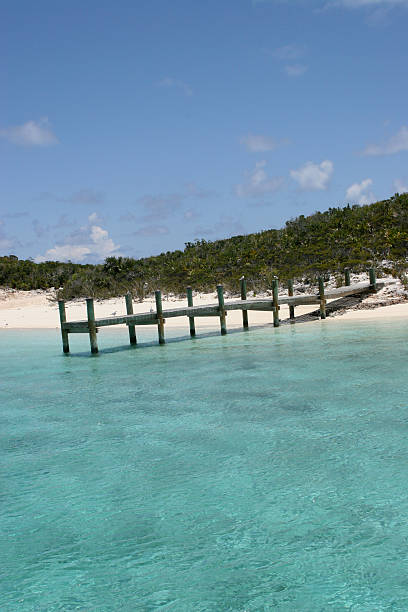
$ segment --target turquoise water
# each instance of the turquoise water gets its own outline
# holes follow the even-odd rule
[[[183,612],[294,610],[304,611],[349,610],[357,611],[408,610],[408,324],[327,323],[245,332],[153,346],[126,348],[126,330],[102,331],[97,339],[104,350],[98,357],[89,357],[87,337],[71,337],[72,356],[61,355],[59,333],[5,331],[0,334],[1,484],[0,608],[1,612],[155,610]],[[155,337],[154,329],[138,335],[145,341]]]

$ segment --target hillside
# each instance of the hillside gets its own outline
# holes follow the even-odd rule
[[[398,275],[404,273],[407,266],[408,246],[408,194],[396,195],[390,199],[363,206],[347,206],[343,208],[330,208],[326,211],[289,220],[282,229],[265,231],[211,242],[203,240],[187,243],[183,251],[179,250],[137,260],[124,257],[110,257],[102,264],[96,266],[54,262],[36,264],[30,260],[20,260],[13,256],[0,257],[0,285],[21,289],[46,289],[52,287],[61,287],[60,296],[69,299],[83,296],[108,297],[122,294],[129,290],[140,298],[158,288],[168,292],[183,293],[188,284],[201,291],[213,290],[215,285],[220,282],[229,290],[237,289],[240,277],[244,274],[248,280],[249,288],[259,291],[270,288],[272,278],[276,275],[283,281],[289,278],[306,277],[314,278],[317,274],[340,273],[347,266],[358,272],[372,263],[378,265],[385,260],[390,261],[387,271]]]

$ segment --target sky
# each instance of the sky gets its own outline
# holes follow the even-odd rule
[[[0,7],[0,255],[12,254],[37,261],[53,260],[98,263],[110,256],[142,257],[182,248],[196,239],[211,240],[283,226],[286,220],[335,206],[370,203],[408,190],[408,83],[406,34],[408,15],[408,0],[149,0],[68,0],[2,0]]]

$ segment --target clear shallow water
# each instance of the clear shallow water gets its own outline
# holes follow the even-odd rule
[[[72,356],[61,355],[59,332],[1,332],[0,337],[1,500],[0,605],[1,611],[56,611],[169,610],[178,612],[294,610],[304,611],[349,610],[357,611],[408,610],[408,377],[408,323],[337,323],[262,330],[109,352],[90,358],[87,337],[71,337]],[[126,344],[126,330],[111,332],[102,330],[97,339],[104,350]],[[146,340],[156,337],[152,330],[137,335]]]

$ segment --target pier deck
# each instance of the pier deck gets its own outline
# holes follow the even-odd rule
[[[59,301],[62,340],[64,352],[69,353],[68,334],[75,333],[88,333],[91,341],[91,349],[94,354],[98,351],[96,337],[98,328],[123,324],[128,326],[131,344],[136,344],[135,326],[144,325],[158,325],[159,337],[159,343],[164,344],[164,324],[166,319],[178,317],[187,317],[190,322],[190,335],[195,336],[194,318],[199,317],[207,317],[214,316],[220,318],[221,333],[226,333],[225,315],[227,311],[239,310],[243,311],[243,322],[244,328],[248,328],[248,310],[272,311],[274,327],[279,326],[279,305],[286,305],[290,307],[291,319],[295,318],[293,314],[295,306],[320,304],[320,317],[325,319],[325,307],[326,301],[370,291],[374,292],[385,285],[397,281],[393,280],[376,281],[375,273],[370,269],[370,281],[353,284],[325,291],[322,278],[319,283],[319,290],[316,294],[286,295],[278,295],[276,279],[272,296],[267,298],[260,298],[233,300],[224,303],[223,289],[221,285],[217,285],[218,303],[197,306],[189,305],[185,307],[163,310],[161,302],[161,291],[155,291],[156,303],[156,312],[150,312],[134,314],[130,293],[126,297],[126,309],[129,314],[99,318],[94,316],[94,306],[92,297],[87,299],[87,319],[76,321],[66,321],[64,301]],[[241,297],[246,298],[246,286],[245,279],[241,279]],[[192,295],[191,288],[187,289],[188,303],[192,305]]]

